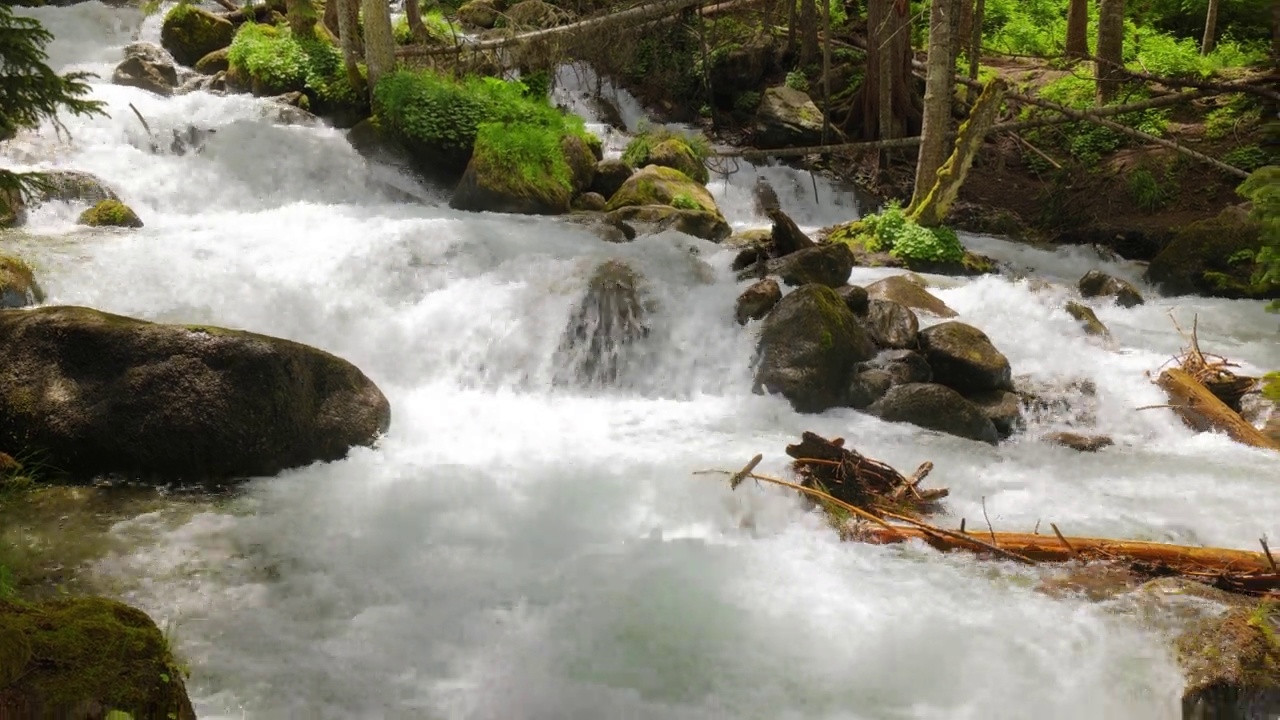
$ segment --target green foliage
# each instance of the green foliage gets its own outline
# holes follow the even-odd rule
[[[451,45],[460,32],[445,16],[439,9],[424,11],[422,16],[428,37],[427,41],[432,44],[441,45]],[[393,26],[393,36],[396,43],[400,45],[408,45],[416,42],[412,35],[407,16],[398,19]]]
[[[1130,197],[1136,205],[1149,212],[1153,212],[1164,206],[1169,201],[1169,192],[1160,182],[1151,171],[1145,168],[1140,168],[1130,173],[1126,182],[1126,187]]]
[[[809,88],[809,83],[804,73],[799,70],[793,70],[787,73],[784,83],[787,87],[796,90],[807,92]]]
[[[734,107],[735,111],[745,114],[753,114],[759,106],[761,99],[760,93],[756,91],[745,91],[738,95],[734,101]]]
[[[1224,154],[1222,158],[1223,162],[1248,172],[1260,169],[1272,161],[1273,156],[1255,143],[1236,148]]]
[[[1266,374],[1264,378],[1263,393],[1265,397],[1275,402],[1280,403],[1280,372],[1272,372]]]
[[[474,158],[479,170],[491,178],[506,177],[526,187],[536,187],[555,182],[571,193],[571,172],[560,144],[561,135],[557,129],[515,122],[490,122],[478,124],[474,150]]]
[[[228,61],[232,72],[251,81],[256,93],[271,95],[303,90],[316,101],[321,111],[345,107],[359,107],[363,101],[348,79],[341,50],[320,35],[308,38],[295,38],[287,26],[245,23],[238,31],[228,51]]]
[[[1084,165],[1096,166],[1100,159],[1126,145],[1130,139],[1115,130],[1087,122],[1078,122],[1032,130],[1027,133],[1028,140],[1042,147],[1054,147],[1065,151]],[[1092,80],[1077,75],[1066,75],[1040,88],[1040,98],[1076,109],[1087,109],[1095,105],[1095,88]],[[1168,110],[1149,109],[1113,116],[1115,122],[1158,137],[1164,135],[1168,122]],[[1115,100],[1117,104],[1142,99],[1144,93],[1133,93],[1127,97]],[[1032,116],[1037,112],[1027,108],[1024,112],[1024,119]]]
[[[12,598],[16,592],[16,582],[11,571],[3,565],[0,565],[0,600],[6,600]]]
[[[1270,165],[1257,169],[1237,189],[1237,193],[1252,203],[1251,217],[1261,223],[1261,247],[1255,254],[1253,258],[1258,267],[1252,282],[1263,287],[1280,285],[1280,165]],[[1280,301],[1274,301],[1269,309],[1280,312]]]
[[[1204,129],[1205,137],[1211,139],[1221,139],[1239,130],[1246,129],[1261,121],[1261,109],[1252,97],[1241,93],[1233,94],[1227,104],[1209,111],[1205,117]]]
[[[702,206],[690,195],[686,193],[677,193],[671,202],[671,206],[678,209],[691,210],[701,210]]]
[[[622,160],[635,169],[648,165],[653,149],[665,141],[675,139],[684,143],[691,150],[697,162],[702,163],[713,153],[710,143],[701,133],[680,133],[664,126],[650,126],[641,127],[637,135],[630,141],[624,150]]]
[[[79,116],[105,115],[103,102],[84,98],[91,92],[86,80],[92,75],[81,71],[60,75],[46,64],[48,56],[44,48],[54,37],[35,19],[15,16],[12,6],[4,2],[0,7],[0,142],[7,140],[22,129],[35,129],[45,120],[51,121],[59,134],[67,130],[57,117],[60,111]],[[34,189],[32,176],[0,169],[0,193],[29,193]]]
[[[947,227],[926,228],[919,225],[906,214],[898,203],[890,201],[881,212],[863,217],[860,222],[858,240],[870,251],[887,251],[893,256],[909,260],[944,262],[962,262],[966,253],[955,232]]]
[[[382,125],[420,151],[446,154],[446,162],[463,166],[471,154],[480,126],[486,124],[518,124],[525,127],[546,129],[556,138],[569,134],[577,135],[590,144],[593,139],[586,131],[581,118],[563,113],[543,98],[530,98],[528,86],[522,82],[472,76],[459,81],[430,71],[399,70],[384,77],[374,90],[375,107]]]

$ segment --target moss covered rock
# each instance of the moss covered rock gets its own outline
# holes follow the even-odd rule
[[[51,600],[34,606],[0,599],[0,716],[19,718],[64,717],[101,718],[116,710],[137,718],[172,718],[176,720],[192,720],[196,717],[184,686],[182,672],[172,656],[167,642],[153,621],[141,611],[110,599],[90,597]]]
[[[596,139],[592,136],[586,136],[572,133],[562,136],[560,141],[562,153],[570,171],[571,186],[574,193],[579,194],[590,190],[594,180],[597,161],[587,138]]]
[[[45,296],[34,276],[32,269],[23,260],[10,256],[0,255],[0,308],[15,308],[29,306],[43,301]]]
[[[456,14],[457,20],[465,25],[483,29],[490,29],[494,27],[501,14],[493,0],[470,0],[459,7]]]
[[[845,245],[837,243],[808,248],[766,262],[766,270],[768,274],[778,275],[786,285],[796,287],[814,283],[833,288],[840,288],[846,285],[853,267],[853,255]]]
[[[386,398],[358,368],[328,353],[295,342],[236,330],[156,324],[79,307],[44,307],[31,310],[0,310],[0,426],[0,446],[17,455],[38,451],[53,466],[78,479],[116,471],[149,481],[222,480],[274,475],[283,469],[343,458],[351,446],[369,444],[389,426],[390,412]]]
[[[1184,718],[1268,718],[1280,715],[1280,607],[1274,603],[1264,603],[1258,606],[1233,608],[1222,616],[1199,621],[1180,636],[1176,642],[1177,657],[1187,679],[1182,704]]]
[[[628,165],[637,168],[654,165],[676,169],[703,185],[709,180],[709,174],[704,164],[704,160],[709,150],[704,139],[696,135],[680,135],[664,128],[656,128],[639,133],[629,142],[622,155],[622,161]]]
[[[669,217],[687,214],[701,218],[698,224],[706,227],[695,235],[716,242],[731,235],[731,228],[720,212],[714,200],[705,187],[675,169],[650,164],[633,174],[609,200],[607,210],[611,212],[632,208],[655,207],[678,210],[682,213],[671,213],[667,211],[649,212]]]
[[[702,161],[697,157],[687,142],[677,138],[669,138],[654,146],[649,154],[649,163],[652,164],[676,169],[700,183],[705,184],[709,181],[709,173]]]
[[[319,27],[312,37],[295,37],[287,25],[271,25],[246,23],[236,32],[227,54],[228,67],[227,80],[230,85],[246,89],[257,96],[272,97],[294,92],[304,92],[309,98],[310,110],[320,115],[348,117],[355,115],[366,116],[367,104],[364,94],[356,91],[349,81],[341,51]]]
[[[1065,311],[1080,323],[1087,334],[1096,336],[1105,337],[1109,336],[1109,330],[1100,320],[1092,309],[1087,306],[1075,301],[1067,301],[1064,307]]]
[[[765,319],[761,332],[755,378],[755,389],[784,395],[798,412],[814,413],[845,404],[848,387],[856,363],[871,359],[876,353],[873,343],[839,295],[830,288],[816,284],[803,286],[783,298]]]
[[[1118,306],[1128,308],[1143,304],[1145,300],[1135,286],[1124,280],[1108,275],[1097,270],[1089,270],[1078,282],[1078,288],[1082,296],[1086,298],[1099,297],[1114,297]]]
[[[187,4],[178,4],[165,15],[161,30],[161,45],[182,65],[193,66],[202,58],[214,51],[229,46],[236,33],[234,25],[230,21],[204,9]]]
[[[77,220],[78,224],[94,227],[108,227],[139,228],[143,227],[143,223],[133,210],[118,200],[103,200],[81,213]]]
[[[229,47],[219,49],[207,54],[203,57],[195,64],[194,69],[199,73],[205,75],[215,75],[220,72],[224,72],[230,70],[229,57]]]
[[[866,286],[869,297],[894,302],[914,310],[926,312],[941,318],[955,317],[957,313],[919,284],[904,275],[893,275]]]
[[[544,29],[567,24],[575,19],[574,14],[542,0],[523,0],[510,6],[502,19],[507,27],[517,30],[523,30]]]
[[[961,322],[949,321],[928,328],[918,333],[921,347],[934,373],[935,381],[966,394],[971,394],[997,390],[1014,390],[1009,360],[995,348],[988,337],[981,330]]]
[[[1169,243],[1151,261],[1146,271],[1146,279],[1164,293],[1173,295],[1198,294],[1231,298],[1262,299],[1280,299],[1280,286],[1254,284],[1253,277],[1256,267],[1254,263],[1240,258],[1242,254],[1256,252],[1261,246],[1261,225],[1241,207],[1231,207],[1212,218],[1195,222],[1180,229]]]
[[[818,145],[822,138],[823,115],[806,93],[784,86],[767,88],[756,111],[754,144],[759,147],[770,148]]]
[[[633,173],[635,169],[620,159],[605,159],[597,162],[590,190],[601,195],[607,200],[613,196]]]
[[[888,422],[904,422],[928,429],[994,445],[999,441],[999,434],[989,418],[977,407],[951,388],[939,384],[925,383],[914,383],[891,387],[886,394],[868,408],[868,412]]]
[[[482,125],[477,136],[472,157],[451,199],[450,206],[461,210],[537,214],[561,214],[569,212],[574,192],[573,172],[567,158],[566,147],[586,147],[562,141],[553,130],[531,125],[494,123]]]

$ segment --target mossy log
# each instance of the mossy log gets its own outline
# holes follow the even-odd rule
[[[1265,449],[1280,450],[1280,443],[1269,437],[1249,423],[1186,371],[1176,368],[1171,368],[1162,372],[1156,383],[1169,395],[1171,405],[1185,424],[1199,432],[1214,431],[1224,432],[1235,441]]]
[[[916,198],[908,212],[918,224],[924,227],[935,227],[940,226],[959,194],[960,189],[975,158],[981,148],[985,137],[994,125],[1002,100],[1007,89],[1007,83],[999,78],[994,78],[986,85],[971,111],[968,119],[960,126],[952,154],[937,172],[931,190],[922,198]]]

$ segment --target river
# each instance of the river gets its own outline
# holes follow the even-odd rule
[[[1018,374],[1057,388],[1079,379],[1096,384],[1096,429],[1118,443],[1098,454],[1080,454],[1039,440],[1066,420],[1048,417],[996,448],[842,410],[799,416],[782,399],[751,394],[752,330],[735,325],[732,251],[672,232],[617,246],[555,219],[460,213],[447,208],[447,194],[361,160],[334,128],[274,125],[260,99],[199,93],[167,98],[107,83],[123,46],[137,37],[158,42],[159,18],[89,3],[30,11],[57,36],[49,51],[55,68],[95,70],[94,96],[108,103],[111,117],[64,119],[72,139],[26,134],[0,150],[13,165],[75,168],[97,174],[140,214],[147,226],[124,233],[75,227],[77,208],[53,203],[36,209],[23,233],[0,234],[0,249],[31,259],[53,304],[80,304],[146,319],[229,326],[298,340],[350,359],[378,383],[393,404],[392,429],[376,449],[356,449],[348,459],[253,481],[236,498],[175,519],[158,511],[116,525],[129,546],[88,570],[167,627],[192,672],[188,686],[201,718],[663,719],[1178,719],[1182,682],[1166,638],[1119,604],[1052,598],[1035,590],[1037,571],[909,546],[844,545],[791,495],[746,484],[735,493],[700,468],[736,469],[761,452],[763,472],[786,473],[784,447],[804,430],[845,437],[860,451],[904,469],[933,460],[929,484],[951,487],[948,523],[981,522],[984,507],[996,529],[1025,530],[1053,520],[1068,535],[1117,536],[1256,549],[1258,536],[1280,537],[1275,457],[1215,435],[1195,435],[1159,406],[1166,400],[1148,377],[1184,345],[1168,314],[1187,327],[1197,314],[1202,345],[1255,371],[1280,367],[1275,320],[1258,302],[1157,296],[1133,310],[1098,304],[1114,342],[1090,339],[1060,307],[1068,292],[1000,276],[942,281],[936,294],[993,339]],[[606,258],[624,258],[644,275],[657,306],[645,353],[624,366],[616,387],[589,390],[554,386],[557,342],[594,266]],[[710,188],[735,227],[765,226],[749,197],[757,173],[774,183],[785,209],[808,229],[854,216],[858,204],[848,192],[789,169],[745,165]],[[966,245],[1068,287],[1093,266],[1141,282],[1138,264],[1103,260],[1085,247],[1051,251],[965,234]],[[161,133],[188,123],[217,129],[202,155],[151,155],[134,146],[144,135],[129,102]],[[892,272],[858,268],[850,281],[866,283]],[[419,203],[385,187],[411,188]]]

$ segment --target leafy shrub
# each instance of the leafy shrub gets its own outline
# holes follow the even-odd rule
[[[809,88],[809,83],[803,72],[796,70],[791,70],[786,76],[784,83],[788,88],[800,91],[807,92]]]
[[[1100,158],[1117,150],[1130,141],[1127,137],[1112,129],[1086,122],[1077,122],[1028,132],[1028,140],[1060,148],[1082,163],[1088,165],[1096,164]],[[1094,105],[1095,92],[1094,83],[1087,78],[1070,74],[1044,86],[1038,94],[1044,99],[1076,109],[1088,109]],[[1113,116],[1112,121],[1158,137],[1165,133],[1168,120],[1168,110],[1149,109]],[[1133,101],[1143,98],[1143,93],[1135,93],[1115,103]],[[1023,115],[1029,118],[1036,112],[1028,108]]]
[[[1257,144],[1249,144],[1232,150],[1223,155],[1222,161],[1247,172],[1251,172],[1259,169],[1271,162],[1272,156]]]
[[[1280,166],[1270,165],[1255,170],[1237,189],[1238,194],[1252,203],[1251,216],[1262,224],[1261,237],[1262,245],[1252,258],[1258,266],[1253,282],[1263,287],[1280,286]],[[1280,300],[1271,303],[1269,309],[1280,312]]]
[[[568,134],[577,135],[589,143],[594,139],[586,131],[581,118],[563,113],[543,99],[530,98],[525,83],[486,77],[468,77],[460,81],[429,71],[398,70],[384,77],[374,90],[375,109],[382,125],[416,151],[435,156],[454,169],[460,169],[469,160],[480,125],[488,123],[506,123],[546,129],[558,138]]]
[[[754,113],[760,103],[761,97],[758,91],[744,91],[735,98],[734,107],[736,111],[745,114],[749,114]]]
[[[887,251],[892,255],[903,259],[944,262],[959,262],[964,259],[965,251],[955,232],[946,227],[928,228],[920,226],[905,213],[898,203],[890,201],[880,213],[867,216],[861,219],[862,230],[865,234],[863,241],[868,249],[874,251]]]
[[[1130,197],[1137,206],[1149,212],[1153,212],[1164,206],[1168,202],[1169,194],[1165,187],[1158,181],[1151,171],[1145,168],[1139,168],[1128,176],[1126,187]]]
[[[295,38],[287,26],[245,23],[238,31],[228,51],[228,63],[234,73],[252,82],[257,93],[271,95],[303,90],[319,103],[318,108],[321,112],[343,106],[359,106],[364,102],[351,86],[340,49],[321,37]]]
[[[1239,93],[1234,95],[1226,105],[1212,110],[1206,114],[1204,126],[1205,136],[1210,139],[1220,139],[1226,137],[1238,128],[1251,126],[1261,120],[1261,110],[1249,96]]]

